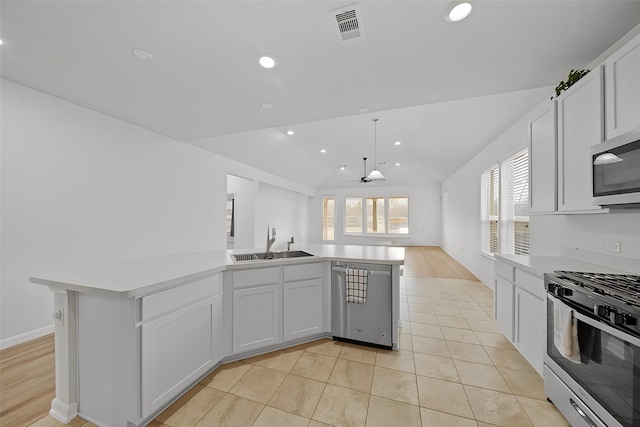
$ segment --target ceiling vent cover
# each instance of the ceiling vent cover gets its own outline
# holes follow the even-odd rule
[[[337,24],[338,33],[339,39],[341,44],[345,44],[352,43],[356,41],[364,39],[364,32],[362,26],[361,12],[358,5],[352,5],[331,11],[331,14]]]

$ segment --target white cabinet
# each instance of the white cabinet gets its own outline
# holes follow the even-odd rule
[[[608,140],[636,129],[640,128],[640,35],[638,35],[610,57],[604,63],[605,68],[606,138]]]
[[[599,206],[592,205],[592,163],[590,147],[603,141],[603,127],[602,74],[601,68],[597,67],[557,98],[558,118],[558,211],[587,211],[602,210]]]
[[[530,173],[530,213],[539,213],[553,212],[557,210],[556,160],[557,150],[556,125],[556,101],[546,101],[530,113],[528,124]]]
[[[284,333],[284,340],[287,341],[302,338],[323,332],[323,294],[322,263],[289,266],[284,268],[284,305],[283,309]]]
[[[544,302],[545,292],[543,279],[532,275],[497,259],[494,264],[495,279],[494,298],[494,315],[496,322],[505,335],[513,344],[538,373],[542,374],[543,370],[544,334],[546,319]]]
[[[233,353],[239,353],[262,348],[282,342],[282,329],[281,324],[282,314],[280,301],[281,297],[281,284],[275,284],[258,286],[253,288],[237,289],[233,290]]]

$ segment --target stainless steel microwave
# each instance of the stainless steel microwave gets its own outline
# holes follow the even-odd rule
[[[640,208],[640,129],[633,131],[592,147],[592,166],[593,204],[604,206],[629,207]]]

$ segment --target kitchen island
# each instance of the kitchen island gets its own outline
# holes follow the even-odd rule
[[[296,246],[312,255],[307,257],[234,263],[230,254],[252,251],[215,251],[173,254],[94,267],[74,272],[52,272],[33,275],[30,281],[49,287],[54,293],[54,310],[56,338],[56,398],[52,401],[51,415],[64,423],[79,415],[97,425],[122,426],[143,425],[220,364],[331,335],[330,309],[331,299],[331,260],[391,265],[392,274],[392,343],[398,349],[399,288],[400,267],[404,262],[404,248],[393,247],[318,245]]]

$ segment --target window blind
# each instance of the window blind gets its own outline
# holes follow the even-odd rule
[[[499,166],[495,164],[483,172],[481,176],[481,252],[491,255],[497,253],[499,244],[498,237],[499,201]]]
[[[529,161],[528,150],[526,149],[505,160],[500,166],[502,191],[501,196],[501,206],[500,237],[502,252],[509,254],[529,254]]]

